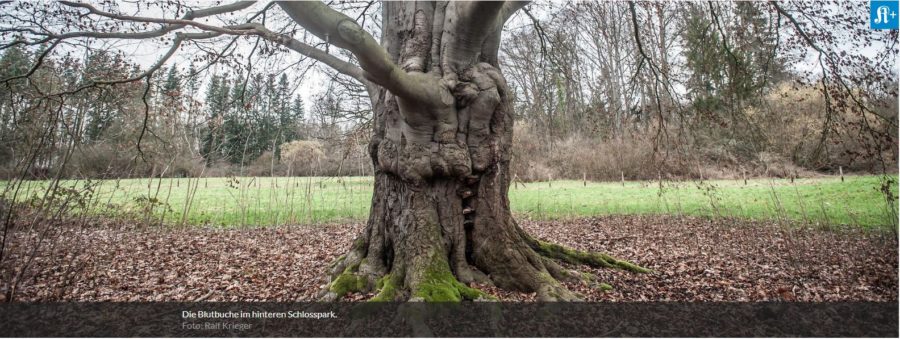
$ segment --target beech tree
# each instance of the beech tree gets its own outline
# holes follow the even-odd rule
[[[375,124],[368,151],[376,172],[369,221],[349,250],[332,265],[330,280],[322,299],[333,300],[351,292],[376,292],[375,300],[459,301],[491,297],[469,283],[489,283],[505,289],[535,292],[540,300],[578,300],[578,296],[564,287],[559,281],[587,276],[560,266],[560,262],[647,272],[644,268],[603,254],[579,251],[538,240],[519,228],[512,216],[507,195],[510,181],[509,168],[513,118],[512,96],[497,60],[503,23],[528,3],[515,1],[465,2],[390,2],[382,3],[381,42],[377,41],[356,20],[322,2],[279,2],[255,10],[252,2],[238,2],[200,9],[172,3],[165,9],[185,13],[177,19],[126,14],[115,5],[62,1],[53,4],[13,3],[15,12],[41,12],[65,25],[46,25],[41,17],[31,24],[5,30],[22,35],[10,45],[48,45],[43,55],[75,39],[151,39],[171,36],[171,47],[154,66],[129,79],[99,79],[85,83],[84,87],[149,79],[186,42],[229,36],[259,38],[320,62],[364,85],[372,104]],[[297,25],[326,43],[325,49],[294,38],[302,32],[270,29],[261,18],[278,7]],[[258,11],[242,24],[216,26],[204,18],[240,11]],[[348,51],[353,57],[338,57],[330,46]]]
[[[348,253],[334,264],[327,298],[335,298],[352,291],[376,290],[376,300],[412,300],[441,301],[482,298],[485,294],[466,285],[473,282],[492,283],[502,288],[535,292],[543,300],[572,300],[578,297],[560,284],[559,279],[581,277],[560,266],[557,261],[644,271],[641,267],[597,253],[581,252],[533,239],[516,224],[509,209],[509,153],[513,118],[509,90],[496,58],[503,24],[524,2],[404,2],[383,4],[383,38],[380,44],[352,19],[319,2],[288,2],[279,4],[297,23],[321,38],[349,51],[359,60],[359,67],[322,56],[320,60],[368,85],[376,122],[369,151],[375,168],[375,186],[368,224]]]
[[[513,120],[508,87],[498,67],[497,56],[502,25],[524,2],[383,3],[383,37],[380,45],[352,19],[320,3],[292,2],[278,4],[300,25],[321,38],[349,51],[359,60],[359,67],[323,57],[319,60],[367,84],[376,122],[369,151],[375,168],[375,186],[368,224],[351,249],[334,264],[326,299],[336,298],[348,292],[375,290],[377,300],[412,300],[441,301],[482,298],[487,295],[466,285],[473,282],[492,283],[502,288],[536,292],[542,300],[572,300],[578,297],[560,284],[559,279],[581,277],[559,266],[558,260],[643,271],[640,267],[601,254],[580,252],[535,240],[518,227],[511,215],[507,193],[509,185],[509,151]]]

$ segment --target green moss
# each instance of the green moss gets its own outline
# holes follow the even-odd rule
[[[469,287],[461,283],[457,282],[458,286],[457,287],[463,299],[468,300],[476,300],[480,298],[490,300],[498,300],[495,297],[478,289]]]
[[[347,268],[332,281],[328,289],[339,296],[343,296],[352,292],[360,292],[366,289],[367,282],[367,278],[355,274],[358,270],[360,263],[356,263]]]
[[[362,261],[361,261],[350,266],[349,266],[347,270],[353,272],[357,272],[360,266],[365,260],[366,259],[362,259]]]
[[[628,271],[639,273],[649,273],[653,272],[650,269],[644,268],[628,261],[617,259],[604,254],[595,254],[593,255],[598,255],[602,257],[606,262],[610,263],[614,267]]]
[[[374,297],[369,301],[378,302],[383,302],[394,301],[397,293],[399,284],[399,278],[395,278],[395,276],[391,274],[387,274],[381,278],[376,282],[376,287],[378,291],[375,297]]]
[[[341,255],[329,265],[330,269],[332,269],[345,260],[346,256],[346,254],[343,254]]]
[[[459,292],[452,283],[444,281],[427,281],[429,282],[424,282],[419,285],[417,290],[414,294],[415,297],[419,297],[428,302],[458,302],[462,300]]]
[[[366,286],[366,279],[355,274],[346,272],[339,275],[330,285],[329,290],[339,296],[343,296],[352,292],[358,292],[364,290]]]
[[[435,254],[432,258],[431,263],[425,268],[424,279],[413,293],[413,297],[418,297],[427,302],[458,302],[462,300],[473,300],[481,298],[488,299],[493,299],[493,297],[477,289],[471,288],[461,283],[453,276],[448,263],[442,254]]]
[[[354,241],[353,246],[354,249],[362,249],[365,245],[365,240],[360,236]]]
[[[644,268],[627,261],[617,259],[605,254],[592,252],[580,251],[556,244],[536,240],[538,245],[536,250],[548,257],[564,261],[573,264],[585,264],[593,267],[616,268],[638,273],[648,273],[653,271]]]
[[[388,274],[383,276],[376,281],[376,291],[380,291],[385,285],[387,283],[386,279],[390,279],[391,275],[392,274]]]
[[[613,287],[610,285],[606,283],[599,283],[598,286],[599,289],[604,292],[613,290]]]

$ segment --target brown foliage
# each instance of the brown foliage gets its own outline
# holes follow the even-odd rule
[[[732,220],[658,216],[618,216],[547,222],[522,221],[523,228],[537,237],[583,250],[604,251],[616,256],[629,258],[655,271],[646,275],[607,269],[586,269],[614,289],[605,292],[590,284],[566,283],[568,288],[583,294],[589,300],[616,301],[654,301],[671,300],[694,301],[897,301],[897,243],[896,236],[855,230],[820,230],[787,225]],[[54,246],[41,246],[16,299],[22,301],[288,301],[313,300],[323,286],[328,265],[347,250],[362,225],[326,225],[249,229],[181,229],[149,230],[113,228],[98,220],[90,227],[62,227]],[[4,282],[28,256],[29,244],[38,235],[19,228],[10,235],[11,253],[0,269]],[[534,300],[534,294],[509,292],[486,286],[478,286],[505,300]],[[366,299],[367,295],[350,295],[347,299]]]

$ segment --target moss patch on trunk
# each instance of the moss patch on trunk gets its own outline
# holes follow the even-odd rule
[[[329,291],[334,293],[339,297],[340,297],[352,292],[360,292],[365,290],[367,286],[367,278],[357,275],[356,272],[359,268],[359,264],[355,264],[345,269],[344,272],[337,276],[331,283],[329,287]]]
[[[492,300],[497,299],[492,296],[477,289],[469,287],[461,283],[455,278],[450,270],[447,260],[440,253],[433,256],[430,264],[425,268],[424,277],[412,294],[412,298],[420,298],[427,302],[458,302],[464,300],[472,300],[485,299]]]
[[[399,278],[392,274],[388,274],[380,278],[376,283],[377,295],[368,301],[379,302],[385,302],[394,301],[397,296],[400,284],[402,283]]]

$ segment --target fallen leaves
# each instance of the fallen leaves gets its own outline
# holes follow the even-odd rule
[[[594,301],[833,301],[848,300],[897,301],[897,236],[853,230],[836,231],[790,228],[749,221],[662,216],[613,216],[565,221],[538,222],[523,220],[519,224],[536,237],[582,250],[601,251],[654,270],[648,275],[614,270],[567,266],[592,273],[602,282],[614,287],[605,293],[595,286],[576,282],[566,283],[567,287]],[[347,250],[363,225],[346,224],[243,229],[207,229],[137,230],[106,227],[71,229],[57,239],[57,244],[40,248],[19,284],[16,301],[285,301],[314,300],[324,284],[328,265]],[[37,235],[23,231],[11,233],[9,255],[0,267],[0,277],[6,286],[28,257],[28,246]],[[505,300],[533,301],[535,294],[510,291],[482,285],[476,286]],[[364,300],[367,295],[352,295],[349,300]]]
[[[787,228],[767,223],[730,219],[715,219],[668,216],[610,216],[569,221],[538,222],[521,220],[520,225],[534,236],[583,250],[601,251],[652,269],[651,274],[636,274],[613,270],[568,266],[595,274],[598,279],[613,286],[613,290],[603,293],[576,283],[567,283],[567,287],[583,294],[587,300],[602,301],[841,301],[849,300],[896,301],[898,284],[897,239],[893,234],[868,232],[856,229],[828,230],[795,227]]]

